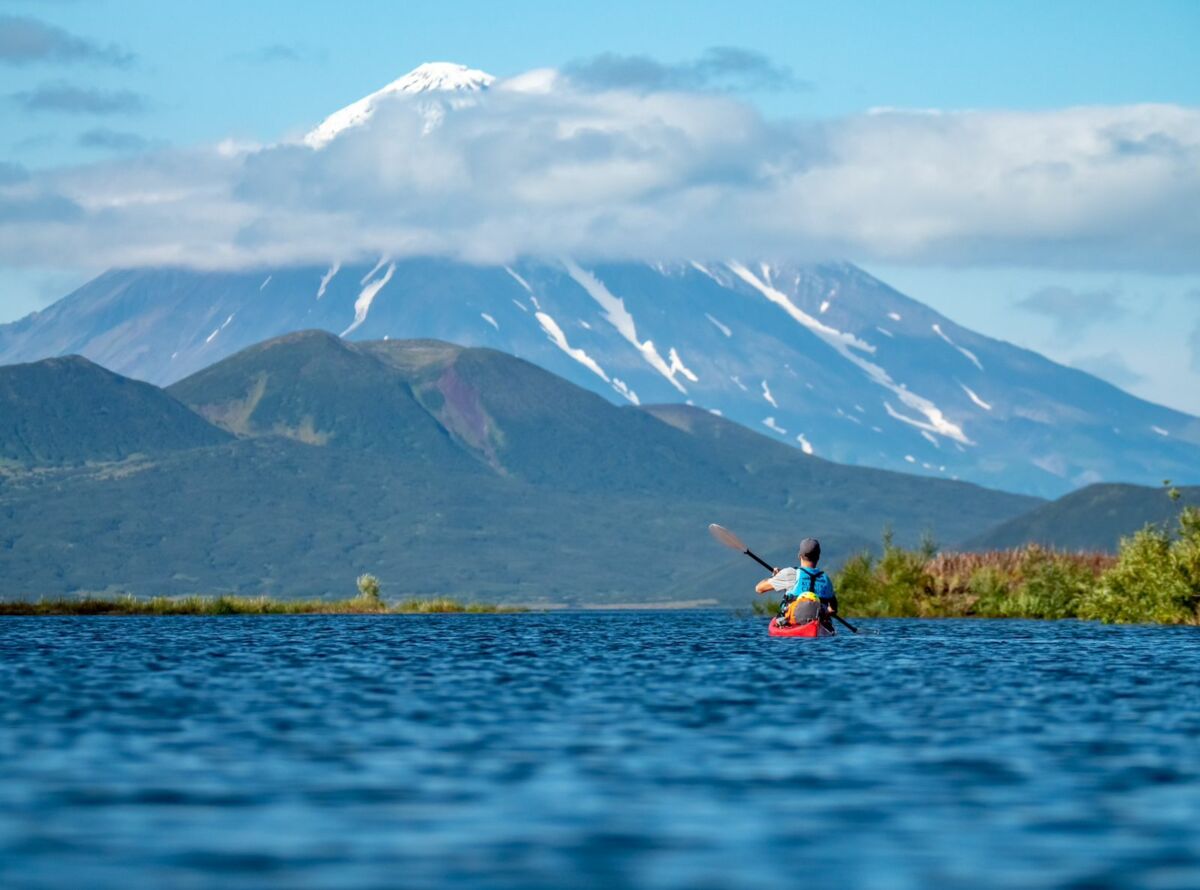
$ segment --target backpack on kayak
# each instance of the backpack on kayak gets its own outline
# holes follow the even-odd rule
[[[817,619],[821,616],[821,602],[815,591],[818,581],[825,576],[823,570],[801,567],[797,572],[797,585],[782,597],[777,623],[784,625],[801,625]],[[805,589],[801,590],[802,585]]]

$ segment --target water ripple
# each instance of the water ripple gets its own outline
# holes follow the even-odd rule
[[[760,621],[723,614],[610,613],[593,615],[3,619],[0,627],[0,882],[6,887],[250,886],[261,887],[791,887],[799,880],[839,887],[1200,887],[1200,688],[1196,629],[997,622],[863,622],[869,634],[814,641],[771,640]]]

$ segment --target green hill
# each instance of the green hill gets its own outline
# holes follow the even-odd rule
[[[168,392],[224,430],[185,410],[181,426],[200,424],[221,443],[151,455],[119,466],[68,467],[14,475],[0,491],[0,594],[11,596],[109,589],[145,594],[236,592],[282,596],[345,595],[357,574],[368,570],[382,579],[386,596],[445,594],[469,600],[589,603],[712,599],[743,604],[758,569],[710,541],[704,527],[717,520],[736,529],[772,560],[790,561],[799,536],[820,534],[831,563],[876,541],[883,526],[894,525],[899,541],[912,544],[926,528],[948,543],[1026,511],[1038,501],[973,485],[832,465],[694,408],[623,408],[505,353],[429,341],[351,343],[311,331],[253,346],[173,386]]]
[[[1002,549],[1033,543],[1064,550],[1095,550],[1115,552],[1120,538],[1131,534],[1148,523],[1174,523],[1181,507],[1187,505],[1200,506],[1200,487],[1180,487],[1180,501],[1169,500],[1163,489],[1123,484],[1094,484],[1035,508],[965,542],[963,548],[975,550]]]
[[[459,468],[470,462],[470,455],[455,443],[447,429],[422,405],[407,378],[369,351],[325,332],[308,331],[288,335],[249,348],[170,387],[167,391],[213,423],[241,437],[279,436],[318,447],[399,457],[405,460]]]
[[[159,388],[116,375],[76,355],[32,363],[0,367],[0,468],[64,465],[122,460],[136,454],[149,455],[218,444],[231,438],[204,421]]]

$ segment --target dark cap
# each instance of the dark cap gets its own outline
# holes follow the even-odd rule
[[[815,563],[819,560],[821,552],[820,542],[814,538],[805,538],[801,543],[799,548],[798,555],[801,559],[808,559]]]

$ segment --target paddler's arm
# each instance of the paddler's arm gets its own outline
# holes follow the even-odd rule
[[[822,575],[823,589],[820,595],[822,602],[830,614],[836,614],[838,610],[838,602],[836,592],[831,581],[827,575]]]
[[[765,594],[774,591],[775,589],[772,582],[774,576],[780,572],[780,568],[774,568],[772,578],[768,578],[761,581],[756,585],[755,590],[756,594]]]

